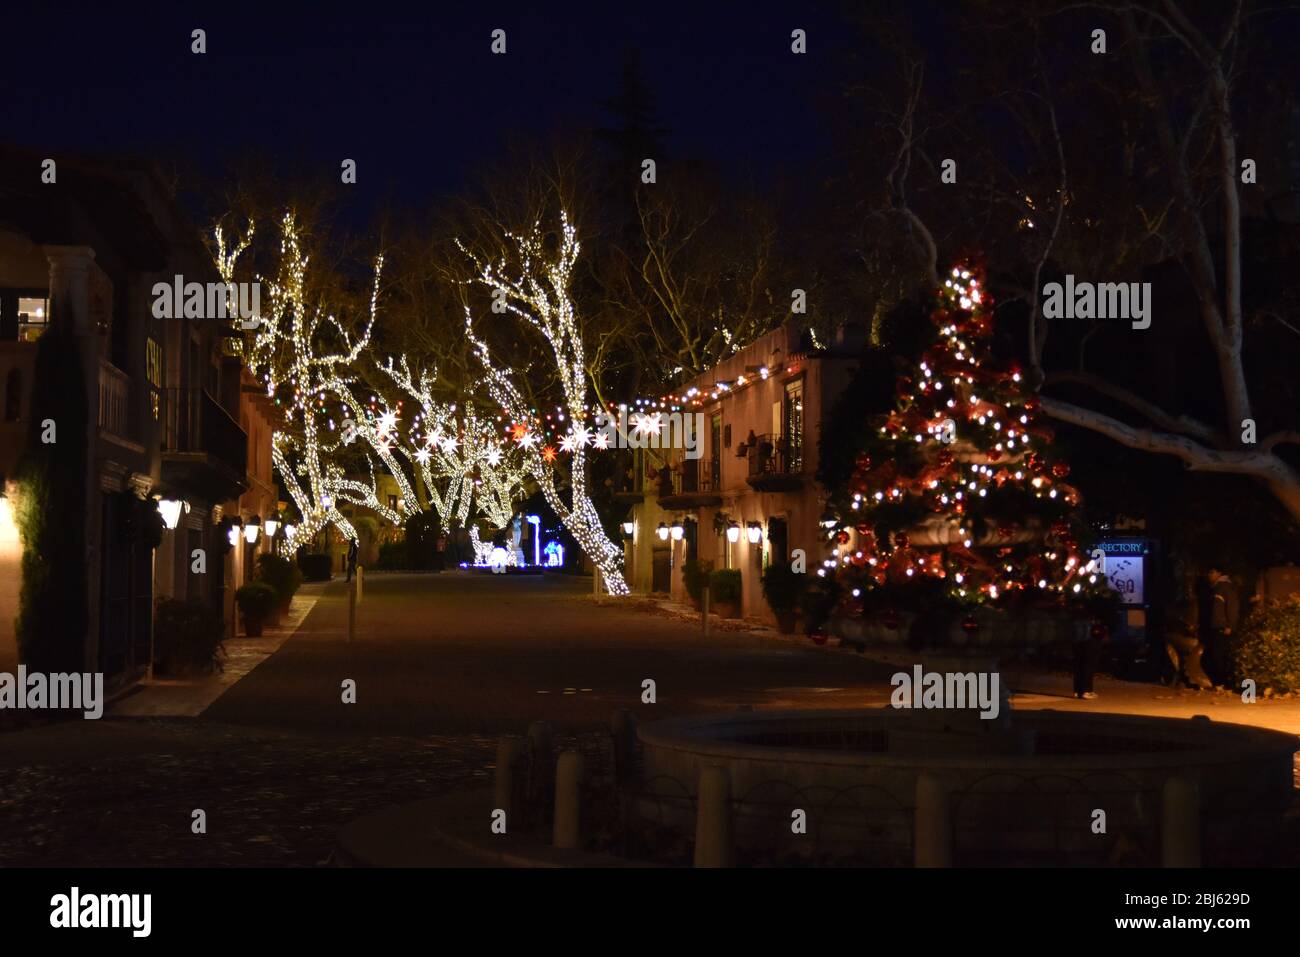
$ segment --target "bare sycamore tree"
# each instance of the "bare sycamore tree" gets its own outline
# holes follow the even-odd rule
[[[1075,402],[1043,396],[1043,409],[1052,417],[1102,434],[1133,449],[1175,455],[1192,470],[1244,475],[1262,482],[1293,517],[1300,521],[1300,472],[1277,454],[1279,445],[1300,442],[1300,427],[1280,428],[1248,445],[1242,438],[1253,435],[1255,415],[1243,357],[1243,330],[1241,168],[1233,119],[1233,81],[1244,11],[1241,0],[1229,7],[1215,36],[1208,35],[1172,0],[1147,7],[1126,5],[1116,8],[1135,82],[1147,106],[1170,187],[1168,214],[1152,220],[1151,228],[1183,266],[1194,291],[1204,332],[1216,358],[1223,419],[1217,423],[1170,412],[1130,390],[1084,371],[1047,376],[1047,382],[1082,386],[1131,410],[1143,424],[1133,424]],[[1153,48],[1174,43],[1196,73],[1193,109],[1182,109],[1152,67]],[[1037,312],[1031,341],[1033,365],[1040,365],[1047,335],[1045,322]],[[1197,163],[1202,162],[1208,175],[1201,176]]]
[[[465,307],[465,330],[480,364],[487,393],[513,420],[524,467],[541,489],[549,505],[592,560],[610,595],[626,595],[629,590],[622,573],[623,550],[608,538],[588,491],[586,448],[593,439],[586,425],[591,387],[580,318],[570,291],[579,251],[576,230],[561,211],[558,234],[550,242],[538,223],[522,236],[503,230],[501,247],[509,251],[491,262],[462,247],[474,268],[474,280],[502,305],[502,312],[540,336],[551,357],[550,372],[558,384],[560,402],[571,431],[565,436],[563,453],[537,437],[540,425],[517,370],[496,357],[476,327],[472,308]]]
[[[617,339],[618,346],[636,358],[632,384],[653,389],[671,385],[697,376],[771,328],[790,311],[790,289],[773,291],[776,229],[759,204],[736,195],[723,200],[666,184],[635,193],[633,234],[606,245],[599,280],[607,309],[627,320],[618,327],[629,334]]]

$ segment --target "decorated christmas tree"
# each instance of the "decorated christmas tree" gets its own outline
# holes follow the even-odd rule
[[[1081,544],[1078,491],[1067,482],[1070,466],[1053,451],[1053,432],[1038,420],[1038,402],[1015,363],[999,362],[991,352],[992,306],[977,268],[955,268],[946,280],[931,315],[933,330],[916,366],[898,378],[894,406],[888,414],[868,417],[854,440],[857,456],[848,482],[832,491],[824,520],[832,554],[819,572],[838,597],[838,613],[853,616],[875,611],[894,617],[899,611],[995,604],[999,606],[1037,604],[1099,609],[1109,603],[1109,591],[1102,573]]]

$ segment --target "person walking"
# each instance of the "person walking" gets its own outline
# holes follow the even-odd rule
[[[1085,628],[1081,626],[1075,634],[1073,645],[1074,672],[1073,683],[1075,696],[1080,699],[1094,699],[1098,696],[1094,690],[1094,678],[1100,656],[1101,644],[1107,627],[1101,623],[1093,623]]]
[[[1210,606],[1209,612],[1207,649],[1209,653],[1211,677],[1217,685],[1227,686],[1232,682],[1233,670],[1231,645],[1239,611],[1239,594],[1235,583],[1217,565],[1209,569],[1208,581]]]

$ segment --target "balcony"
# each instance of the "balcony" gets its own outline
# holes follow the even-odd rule
[[[666,482],[661,480],[659,484],[659,503],[661,507],[672,510],[690,509],[704,507],[715,507],[721,505],[721,490],[720,459],[684,459],[679,462],[677,470],[670,473]]]
[[[746,482],[755,490],[769,492],[792,491],[803,487],[806,480],[803,469],[802,442],[791,443],[786,436],[764,434],[756,437],[755,441],[747,446],[745,452],[748,471]]]
[[[614,471],[612,477],[612,496],[614,501],[627,504],[635,504],[644,501],[643,458],[639,451],[629,450],[617,450],[610,453],[614,458]]]
[[[98,414],[97,425],[102,433],[119,438],[126,438],[129,434],[129,413],[130,379],[128,375],[108,361],[101,359],[98,380]]]
[[[247,437],[245,432],[221,405],[203,389],[163,389],[162,454],[162,483],[176,496],[190,496],[213,502],[219,502],[238,497],[247,487]]]

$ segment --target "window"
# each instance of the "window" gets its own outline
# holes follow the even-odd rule
[[[18,297],[19,341],[35,341],[44,331],[48,323],[48,298],[42,297]]]
[[[159,420],[160,412],[160,392],[162,380],[162,350],[160,344],[152,338],[146,338],[146,377],[149,384],[149,399],[151,412],[155,420]]]
[[[802,471],[803,423],[803,378],[785,383],[783,437],[785,441],[786,470],[793,473]]]

